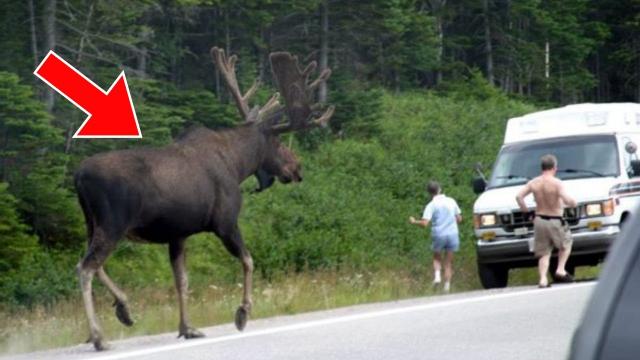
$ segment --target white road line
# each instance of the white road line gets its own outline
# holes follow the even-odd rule
[[[175,344],[161,346],[145,349],[88,358],[94,360],[116,360],[148,355],[173,350],[189,348],[241,339],[304,329],[326,325],[341,323],[374,318],[417,311],[447,307],[468,303],[474,303],[492,300],[510,298],[528,295],[542,294],[546,293],[566,290],[581,287],[593,286],[596,283],[581,283],[577,284],[559,286],[546,289],[538,289],[481,296],[440,302],[430,303],[394,309],[384,310],[311,321],[308,322],[265,329],[212,338],[191,340]]]

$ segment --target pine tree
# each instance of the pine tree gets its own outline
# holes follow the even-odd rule
[[[38,245],[37,238],[29,233],[29,227],[22,222],[16,208],[17,200],[8,191],[8,183],[0,183],[0,283],[4,275],[13,270],[18,269],[21,265],[27,261],[30,255],[38,250]]]
[[[18,199],[17,208],[43,244],[50,246],[77,246],[83,238],[84,228],[77,201],[66,185],[68,156],[62,152],[62,137],[59,130],[50,124],[50,115],[45,111],[42,103],[34,99],[31,87],[20,83],[17,75],[0,71],[0,180],[10,184],[9,190]]]

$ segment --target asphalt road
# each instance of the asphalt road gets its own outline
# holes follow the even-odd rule
[[[594,283],[580,283],[543,289],[528,287],[450,295],[352,307],[328,311],[251,321],[243,333],[238,333],[231,324],[202,329],[207,334],[207,338],[187,341],[177,338],[175,333],[130,339],[111,343],[115,349],[97,354],[88,343],[73,347],[0,359],[92,359],[99,360],[134,359],[222,359],[226,360],[243,359],[404,359],[492,359],[562,359],[567,357],[570,342]]]

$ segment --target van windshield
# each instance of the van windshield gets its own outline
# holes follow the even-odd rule
[[[611,135],[599,135],[531,141],[505,146],[500,152],[487,188],[494,188],[524,184],[541,173],[540,164],[541,157],[546,154],[554,154],[558,160],[558,171],[557,175],[561,180],[594,177],[607,177],[619,175],[619,162],[615,136]]]

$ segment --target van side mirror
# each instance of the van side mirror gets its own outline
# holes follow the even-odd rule
[[[472,182],[473,190],[475,194],[480,194],[484,192],[486,188],[486,182],[483,178],[479,177],[475,177]]]
[[[637,149],[637,145],[634,142],[630,141],[625,144],[625,150],[628,154],[632,155],[636,153]]]

